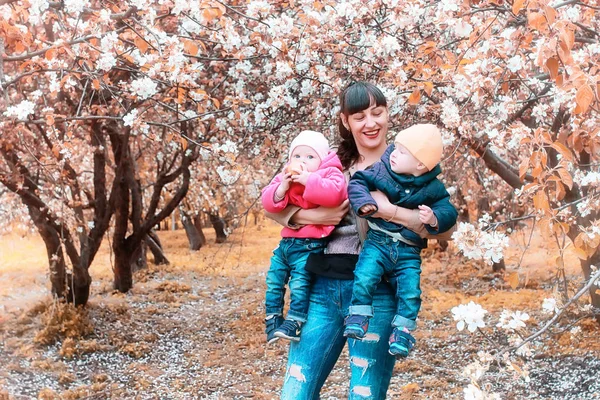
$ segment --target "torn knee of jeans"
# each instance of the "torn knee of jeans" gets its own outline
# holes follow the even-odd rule
[[[357,356],[352,356],[350,360],[352,365],[353,365],[359,368],[365,369],[372,365],[373,361],[365,358],[355,357]]]
[[[370,397],[371,395],[371,390],[369,386],[355,386],[352,390],[353,394],[364,397]]]
[[[363,342],[375,342],[375,343],[379,342],[380,338],[380,337],[378,334],[374,333],[367,333],[364,337],[362,341]]]
[[[302,367],[296,364],[292,364],[289,369],[287,375],[288,375],[287,379],[292,378],[293,378],[300,382],[306,382],[306,378],[302,371]]]

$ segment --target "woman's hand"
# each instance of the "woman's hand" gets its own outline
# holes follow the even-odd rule
[[[391,203],[387,197],[381,191],[375,191],[370,193],[377,204],[378,210],[371,216],[373,217],[383,219],[387,221],[394,217],[397,207]]]
[[[378,207],[378,211],[371,216],[383,219],[386,221],[401,225],[402,225],[423,237],[427,232],[424,225],[419,219],[419,209],[409,209],[393,205],[383,193],[379,191],[370,192]]]
[[[320,225],[336,225],[339,223],[349,210],[349,201],[345,200],[339,207],[319,207],[312,209],[301,209],[295,213],[290,222],[299,225],[309,225],[313,224]]]

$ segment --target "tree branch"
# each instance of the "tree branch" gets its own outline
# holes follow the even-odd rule
[[[10,56],[5,58],[4,61],[8,62],[11,61],[21,61],[38,56],[45,54],[49,50],[60,47],[79,43],[86,42],[91,39],[97,39],[101,38],[101,35],[96,34],[83,37],[64,43],[57,45],[51,46],[29,53],[17,56]],[[128,28],[125,26],[115,30],[116,34]]]
[[[486,143],[481,143],[476,139],[472,139],[467,142],[470,148],[476,152],[483,160],[486,166],[504,180],[508,184],[512,187],[517,189],[522,187],[523,183],[520,179],[518,171],[504,160],[493,152]]]
[[[506,353],[514,351],[518,349],[528,343],[534,340],[545,332],[557,321],[558,321],[566,309],[577,300],[584,294],[594,285],[596,280],[600,278],[600,270],[598,270],[589,280],[586,285],[581,288],[578,293],[574,296],[562,307],[558,310],[551,320],[546,323],[541,329],[528,337],[516,346],[507,349],[502,352],[499,356],[501,356]]]

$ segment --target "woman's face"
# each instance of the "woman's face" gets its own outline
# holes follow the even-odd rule
[[[386,106],[377,106],[373,101],[367,109],[349,115],[341,114],[340,116],[345,127],[352,133],[358,149],[374,149],[379,147],[385,143],[388,129],[388,112]]]

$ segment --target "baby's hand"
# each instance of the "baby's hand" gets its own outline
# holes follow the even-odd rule
[[[420,211],[419,212],[419,218],[422,223],[425,224],[429,225],[433,227],[436,227],[438,222],[436,217],[431,208],[425,205],[419,205],[418,207]]]
[[[280,184],[278,188],[278,192],[282,192],[284,194],[289,190],[292,179],[290,178],[292,177],[291,173],[284,170],[282,173],[282,178]]]
[[[373,204],[369,204],[362,206],[358,211],[360,216],[369,214],[377,210],[377,206]]]
[[[274,194],[274,200],[276,203],[283,200],[290,187],[291,181],[291,173],[284,170],[282,173],[282,176],[281,181]]]
[[[291,181],[299,183],[305,186],[311,173],[305,169],[304,165],[301,165],[301,171],[294,171],[298,173],[291,176]]]

